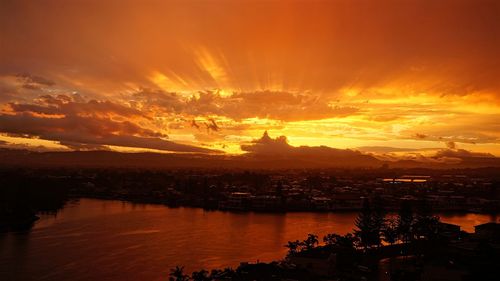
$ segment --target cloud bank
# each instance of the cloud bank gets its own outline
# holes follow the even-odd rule
[[[346,148],[371,146],[429,148],[441,148],[443,142],[453,143],[470,152],[500,154],[500,66],[498,52],[500,48],[500,2],[495,0],[349,1],[222,1],[217,5],[204,1],[105,1],[91,0],[61,4],[59,0],[35,1],[2,1],[0,12],[0,62],[0,94],[1,126],[4,134],[49,139],[76,148],[122,144],[166,150],[175,143],[239,153],[244,152],[239,145],[259,136],[264,129],[288,137],[293,146],[324,146]],[[183,151],[197,148],[171,148]]]
[[[107,101],[78,101],[79,98],[66,95],[50,96],[39,97],[34,104],[16,103],[9,103],[0,115],[0,132],[13,136],[20,136],[30,138],[38,138],[55,141],[74,149],[102,149],[109,145],[116,146],[143,148],[181,152],[210,152],[210,150],[188,145],[183,145],[166,140],[167,135],[138,125],[141,119],[149,119],[139,111]]]

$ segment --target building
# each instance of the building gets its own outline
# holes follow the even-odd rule
[[[245,192],[232,192],[227,198],[219,203],[219,208],[223,210],[230,210],[241,211],[246,210],[248,209],[250,205],[250,201],[252,196],[251,193]]]
[[[478,239],[482,239],[492,241],[500,241],[500,223],[492,222],[488,222],[490,223],[487,223],[475,226],[475,235]]]

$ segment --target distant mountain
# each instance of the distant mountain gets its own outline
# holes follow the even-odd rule
[[[336,158],[331,155],[326,155],[322,157],[314,157],[299,153],[291,155],[268,155],[246,154],[234,156],[222,155],[175,153],[170,154],[152,153],[127,153],[107,151],[83,151],[61,152],[37,152],[25,150],[16,150],[2,149],[0,153],[0,166],[61,167],[121,167],[154,168],[220,168],[229,169],[233,168],[252,169],[288,169],[341,167],[377,167],[384,164],[373,157],[361,154],[356,158],[341,156]]]
[[[0,149],[0,166],[7,167],[94,167],[165,168],[249,169],[303,169],[326,168],[378,168],[386,164],[392,168],[463,168],[500,167],[500,159],[496,157],[472,157],[464,159],[461,163],[454,163],[450,164],[430,162],[429,163],[410,160],[403,160],[392,162],[380,160],[370,155],[363,154],[357,151],[335,149],[324,147],[300,147],[290,152],[273,154],[251,153],[235,156],[221,155],[177,153],[168,154],[154,153],[127,153],[107,151],[40,152],[22,150]]]

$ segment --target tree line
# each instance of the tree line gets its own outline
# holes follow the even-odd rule
[[[396,215],[390,215],[384,210],[383,205],[380,199],[376,198],[370,202],[368,199],[364,200],[363,207],[355,222],[355,228],[352,233],[348,233],[344,235],[333,233],[325,235],[322,240],[326,247],[334,249],[347,249],[350,251],[360,250],[365,251],[378,248],[384,245],[391,245],[399,243],[408,244],[416,240],[431,240],[437,237],[439,222],[439,217],[432,215],[431,207],[427,202],[423,200],[413,204],[408,201],[403,201],[399,211]],[[221,270],[213,270],[209,272],[205,270],[196,271],[189,275],[185,274],[183,267],[178,266],[170,270],[169,281],[190,281],[235,280],[238,274],[235,270],[228,268]],[[304,240],[289,241],[285,246],[288,250],[288,255],[294,255],[301,252],[313,250],[319,246],[320,242],[319,237],[314,234],[308,234]]]
[[[409,201],[403,201],[397,215],[388,215],[384,209],[379,199],[375,198],[372,202],[366,199],[363,204],[363,208],[356,219],[354,232],[345,235],[341,235],[333,233],[324,236],[323,241],[326,246],[347,248],[362,249],[366,250],[383,246],[384,244],[391,245],[398,243],[409,243],[415,240],[430,240],[437,237],[439,222],[439,217],[432,215],[431,207],[427,201],[423,200],[417,202],[413,204]],[[309,250],[319,245],[319,240],[317,235],[313,234],[309,234],[305,240],[289,241],[286,246],[289,250],[289,254],[294,254],[303,251]]]

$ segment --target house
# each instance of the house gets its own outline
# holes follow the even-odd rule
[[[261,195],[260,196],[256,196],[251,199],[251,201],[252,209],[258,211],[275,211],[280,209],[282,204],[281,198],[277,196]]]
[[[297,268],[306,270],[312,274],[318,276],[329,276],[333,274],[335,270],[336,264],[336,254],[328,248],[324,247],[318,247],[311,249],[302,251],[288,256],[288,261],[292,264],[297,265]]]
[[[232,192],[227,198],[225,201],[221,201],[219,204],[219,208],[223,210],[236,210],[238,211],[247,210],[249,206],[252,195],[250,193],[246,192]]]
[[[480,239],[499,242],[500,240],[500,223],[492,222],[488,222],[490,223],[486,223],[479,225],[475,226],[475,236]]]
[[[364,197],[357,193],[341,193],[333,196],[331,204],[332,208],[330,209],[335,210],[358,210],[362,208],[364,200]]]
[[[311,200],[312,205],[313,205],[315,210],[317,210],[326,211],[330,209],[330,204],[331,200],[329,198],[323,197],[313,197]]]
[[[441,236],[451,239],[456,239],[460,237],[461,233],[461,228],[459,225],[441,222],[439,222],[437,228],[438,234]]]

